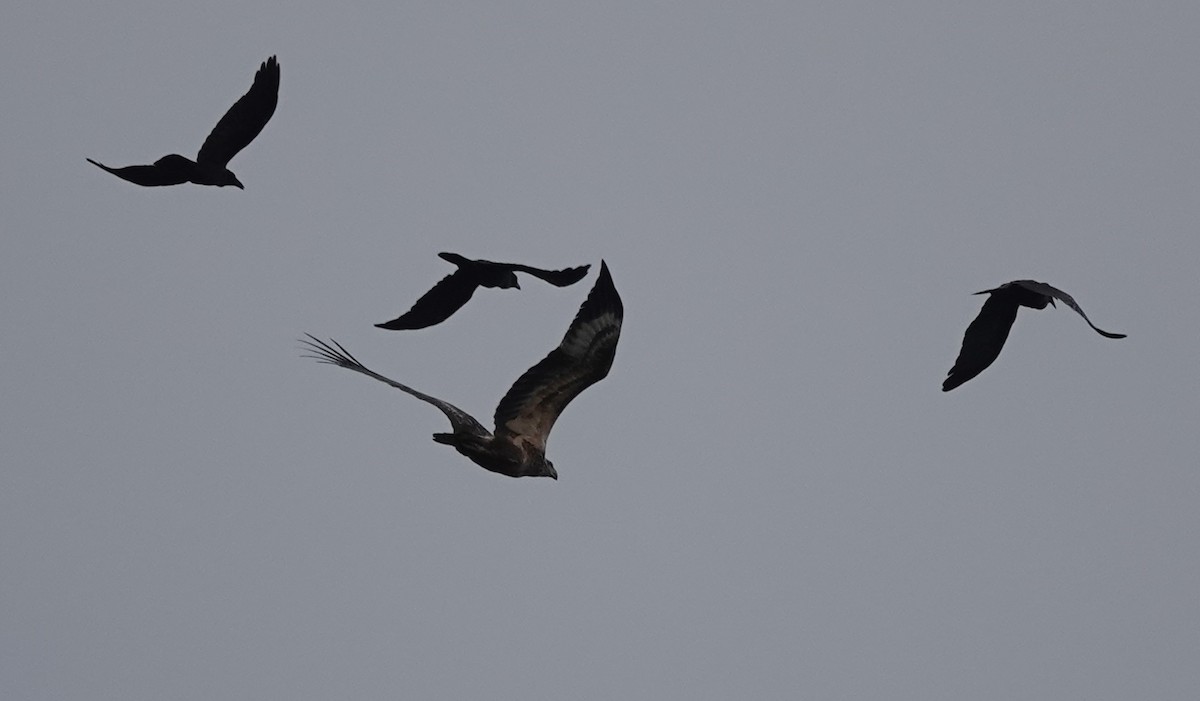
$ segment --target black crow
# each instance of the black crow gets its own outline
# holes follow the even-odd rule
[[[1053,305],[1056,298],[1080,314],[1095,331],[1108,338],[1125,338],[1124,334],[1109,333],[1096,327],[1070,295],[1048,284],[1031,280],[1016,280],[993,289],[981,291],[973,294],[991,294],[976,317],[965,332],[961,350],[954,365],[943,384],[943,391],[949,391],[973,378],[989,366],[998,356],[1007,338],[1020,306],[1043,310],[1047,305]]]
[[[276,110],[280,80],[280,68],[274,55],[261,65],[248,92],[237,101],[218,122],[201,147],[195,162],[178,154],[168,154],[151,165],[141,165],[113,168],[88,158],[89,162],[125,180],[147,187],[173,185],[189,182],[204,185],[245,187],[227,167],[228,162],[258,135]]]
[[[380,328],[391,330],[408,330],[424,328],[443,322],[468,302],[477,287],[500,288],[520,288],[515,272],[527,273],[559,287],[572,285],[584,277],[590,266],[582,266],[555,271],[551,271],[518,264],[500,263],[484,260],[471,260],[457,254],[442,252],[438,256],[458,266],[457,270],[444,278],[417,300],[410,310],[396,319],[375,325]]]

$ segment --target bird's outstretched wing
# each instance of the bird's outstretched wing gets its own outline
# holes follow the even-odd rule
[[[450,403],[423,393],[372,371],[363,365],[339,344],[331,339],[328,344],[307,333],[308,339],[300,339],[301,343],[305,344],[307,353],[303,357],[312,358],[320,362],[334,365],[355,371],[385,383],[433,405],[442,411],[450,421],[455,434],[468,434],[486,437],[492,436],[481,424],[468,414]]]
[[[469,301],[477,287],[477,283],[467,269],[459,269],[444,278],[415,302],[411,309],[396,319],[376,325],[377,327],[392,330],[408,330],[426,328],[446,320]]]
[[[993,294],[985,302],[979,314],[971,323],[965,333],[960,353],[943,384],[943,391],[949,391],[973,378],[993,363],[1002,349],[1017,315],[1019,305],[1002,295]]]
[[[543,280],[553,285],[561,287],[572,285],[585,277],[591,265],[568,268],[560,270],[546,270],[520,264],[507,264],[513,271],[527,273]]]
[[[176,185],[188,182],[194,166],[184,158],[177,156],[166,156],[152,165],[136,165],[118,168],[112,168],[89,158],[85,159],[96,166],[120,178],[139,185],[148,187]]]
[[[275,56],[271,56],[268,60],[262,63],[248,92],[235,102],[213,129],[200,149],[197,158],[198,163],[225,167],[229,161],[258,135],[273,115],[277,105],[280,80],[280,68]]]
[[[1119,334],[1105,331],[1095,326],[1076,302],[1069,294],[1049,284],[1031,280],[1021,280],[1013,282],[1032,291],[1058,299],[1066,304],[1080,315],[1097,333],[1108,338],[1125,338],[1126,334]]]
[[[607,375],[613,362],[623,319],[623,304],[614,286],[606,264],[602,261],[599,277],[577,314],[559,346],[519,378],[499,403],[495,413],[496,435],[514,442],[518,440],[532,445],[544,453],[549,433],[558,417],[569,403],[585,389]]]

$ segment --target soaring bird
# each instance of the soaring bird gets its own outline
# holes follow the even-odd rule
[[[598,278],[567,331],[561,343],[542,360],[520,376],[501,400],[495,411],[495,432],[489,432],[473,417],[450,403],[423,393],[368,369],[335,341],[324,342],[309,334],[308,340],[300,339],[311,353],[305,356],[364,374],[401,390],[435,406],[447,416],[453,429],[451,433],[433,433],[433,441],[453,446],[460,453],[487,470],[512,477],[539,476],[557,479],[557,471],[545,455],[548,436],[555,422],[568,404],[586,388],[607,376],[614,359],[623,317],[623,305],[603,260]]]
[[[228,162],[258,135],[273,115],[277,105],[280,80],[280,68],[275,56],[262,63],[248,92],[235,102],[213,129],[201,147],[195,162],[176,153],[162,157],[152,165],[136,165],[119,168],[112,168],[89,158],[88,162],[125,180],[147,187],[173,185],[189,182],[204,185],[245,187],[227,167]]]
[[[477,287],[500,288],[520,288],[515,272],[527,273],[559,287],[567,286],[579,281],[585,276],[590,266],[583,266],[554,271],[550,271],[519,264],[499,263],[485,260],[470,260],[458,254],[443,252],[438,256],[458,266],[456,271],[445,277],[419,299],[408,312],[393,320],[375,325],[380,328],[392,330],[408,330],[425,328],[442,322],[467,303]]]
[[[1099,334],[1108,338],[1125,338],[1124,334],[1111,333],[1096,327],[1070,295],[1048,284],[1031,280],[1016,280],[992,289],[981,291],[973,294],[990,294],[979,314],[966,329],[961,350],[955,363],[943,384],[942,391],[949,391],[973,378],[993,363],[1000,353],[1021,306],[1043,310],[1047,305],[1056,306],[1054,300],[1058,299],[1077,312]]]

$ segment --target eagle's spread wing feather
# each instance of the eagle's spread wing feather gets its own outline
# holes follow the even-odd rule
[[[225,167],[229,161],[258,135],[273,115],[277,105],[280,80],[280,68],[275,56],[271,56],[268,60],[262,63],[248,92],[235,102],[215,126],[200,149],[197,158],[198,163]]]
[[[531,444],[544,454],[549,432],[566,406],[585,389],[607,375],[614,359],[623,317],[623,306],[606,265],[602,262],[599,277],[580,309],[559,346],[517,380],[498,405],[495,413],[496,435],[510,441]]]
[[[299,339],[312,354],[303,356],[355,371],[385,383],[433,405],[442,411],[450,421],[455,434],[469,434],[489,438],[492,434],[470,415],[450,403],[423,393],[377,373],[367,368],[333,339],[328,343],[320,340],[310,334],[306,334],[309,340]]]
[[[1093,324],[1082,309],[1069,294],[1049,284],[1030,280],[1020,280],[1014,282],[1032,291],[1055,298],[1063,302],[1076,312],[1097,332],[1103,336],[1114,339],[1127,337],[1127,335],[1108,332],[1097,327]]]

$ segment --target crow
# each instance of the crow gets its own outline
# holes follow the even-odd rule
[[[127,181],[147,187],[174,185],[190,182],[203,185],[245,187],[227,167],[230,160],[256,137],[274,114],[277,105],[280,80],[280,68],[275,56],[262,63],[248,92],[235,103],[218,122],[201,147],[195,161],[177,154],[166,155],[151,165],[136,165],[119,168],[112,168],[87,157],[88,162]]]

